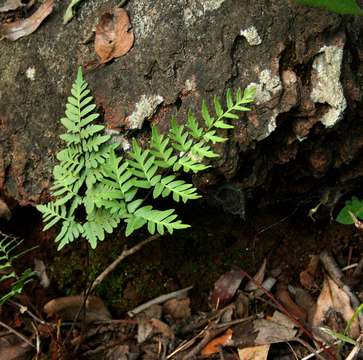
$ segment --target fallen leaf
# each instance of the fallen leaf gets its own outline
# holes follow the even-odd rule
[[[275,322],[271,320],[263,319],[258,319],[250,323],[245,323],[237,325],[233,327],[233,334],[232,341],[233,345],[237,347],[241,347],[261,345],[283,342],[291,341],[296,336],[297,330],[289,326],[285,326]]]
[[[210,342],[202,349],[201,354],[203,356],[208,356],[219,352],[219,348],[222,346],[226,346],[230,344],[230,341],[234,332],[230,329],[228,329],[223,335],[214,339]]]
[[[0,12],[6,12],[16,10],[19,8],[23,7],[26,5],[20,0],[7,0],[4,4],[4,5],[0,7]]]
[[[10,220],[12,215],[10,210],[6,203],[2,200],[0,198],[0,219],[2,218],[8,221]]]
[[[79,295],[77,296],[73,296],[57,298],[50,301],[43,308],[48,317],[56,317],[60,318],[65,321],[74,321],[77,315],[79,314],[79,321],[85,321],[86,323],[90,323],[96,321],[110,320],[111,318],[110,314],[108,310],[101,299],[95,296],[89,296],[84,305],[84,297]],[[83,311],[80,311],[83,307]]]
[[[249,280],[249,281],[245,287],[245,291],[251,291],[255,290],[259,288],[259,285],[261,285],[265,276],[266,268],[266,263],[267,265],[266,257],[258,271],[254,276],[253,279]]]
[[[175,336],[174,333],[170,327],[165,323],[160,320],[156,319],[151,319],[150,321],[152,326],[153,326],[155,332],[157,333],[161,333],[164,337],[174,340]]]
[[[315,280],[315,278],[319,263],[320,259],[318,255],[313,255],[310,257],[310,261],[308,265],[305,270],[302,271],[299,276],[301,285],[307,289],[312,289],[317,287]]]
[[[114,58],[117,58],[126,54],[131,48],[134,42],[134,35],[132,31],[129,31],[130,25],[129,17],[127,13],[124,9],[116,7],[112,13],[105,13],[101,18],[96,28],[95,41],[95,51],[99,58],[100,63],[105,63]]]
[[[238,318],[244,318],[248,316],[249,310],[249,300],[248,296],[241,292],[242,293],[239,293],[235,302],[236,312]]]
[[[10,40],[14,41],[20,38],[28,35],[34,32],[40,25],[47,16],[51,14],[53,10],[54,4],[53,0],[46,0],[31,16],[25,19],[17,20],[13,22],[7,23],[0,25],[0,35],[2,35],[6,38]]]
[[[182,298],[180,299],[172,299],[164,303],[163,306],[164,313],[171,316],[174,320],[174,321],[178,322],[182,321],[191,316],[190,299],[188,298]]]
[[[328,325],[333,331],[340,332],[344,331],[345,323],[341,324],[335,320],[333,325],[331,320],[327,325],[328,319],[332,320],[330,315],[334,315],[335,318],[341,316],[344,321],[347,322],[353,317],[354,311],[350,303],[350,299],[346,292],[342,289],[328,276],[325,276],[323,287],[318,298],[316,307],[312,316],[312,327],[319,327]],[[348,335],[355,339],[359,336],[360,330],[358,319],[355,319],[352,324]]]
[[[267,345],[263,345],[251,347],[240,349],[238,349],[239,359],[242,360],[266,360],[267,358],[270,347],[270,344],[265,344]]]
[[[273,321],[288,328],[294,329],[292,328],[296,327],[295,323],[287,316],[284,314],[278,311],[275,311],[272,316],[271,319]]]
[[[291,316],[292,316],[303,321],[305,321],[307,317],[307,315],[306,311],[295,303],[292,299],[288,290],[284,288],[281,288],[277,290],[275,295],[277,299],[281,302]]]
[[[216,282],[214,288],[210,296],[211,303],[213,308],[216,308],[222,306],[226,303],[232,299],[240,285],[243,278],[244,278],[245,274],[242,270],[232,270],[222,275]]]

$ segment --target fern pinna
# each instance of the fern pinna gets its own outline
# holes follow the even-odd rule
[[[66,107],[65,117],[60,120],[67,132],[59,137],[66,142],[66,147],[57,154],[58,163],[53,170],[54,184],[51,189],[54,201],[36,207],[42,214],[46,230],[61,222],[61,229],[56,238],[59,250],[79,237],[87,238],[92,248],[97,247],[97,242],[105,238],[105,233],[112,233],[122,220],[126,225],[126,236],[146,225],[149,232],[162,234],[189,227],[178,219],[174,209],[163,210],[155,209],[152,205],[146,204],[141,191],[148,188],[154,198],[172,196],[173,200],[186,202],[201,197],[193,185],[177,178],[177,173],[181,170],[195,173],[206,169],[210,166],[203,162],[205,158],[214,158],[219,156],[211,149],[211,145],[228,139],[217,135],[217,129],[230,129],[234,127],[225,121],[229,119],[238,119],[236,113],[249,110],[245,105],[252,102],[253,89],[246,90],[242,95],[240,88],[234,97],[230,90],[226,94],[227,104],[225,111],[218,98],[214,98],[215,117],[211,115],[204,101],[202,107],[203,127],[190,111],[186,125],[180,125],[172,118],[169,134],[161,134],[156,127],[152,128],[151,138],[147,147],[143,149],[135,138],[132,142],[132,151],[122,156],[117,153],[118,144],[110,144],[110,135],[104,135],[104,126],[94,122],[99,116],[95,111],[95,105],[80,67]]]

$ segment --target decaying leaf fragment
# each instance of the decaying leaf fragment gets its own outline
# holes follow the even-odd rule
[[[130,25],[129,17],[127,13],[124,9],[116,7],[112,13],[105,13],[101,18],[96,28],[95,43],[95,51],[99,58],[100,63],[105,63],[115,58],[125,55],[131,48],[134,42],[134,35],[132,31],[129,31]]]
[[[32,33],[37,29],[47,16],[51,14],[53,10],[54,4],[54,0],[46,0],[31,16],[25,19],[17,20],[13,22],[7,23],[0,25],[0,35],[10,40],[14,41],[20,38],[28,35]]]
[[[23,4],[21,0],[8,0],[2,5],[4,6],[0,6],[0,13],[2,12],[6,12],[10,11],[17,10],[17,9],[25,6],[25,4]]]
[[[44,311],[48,317],[56,317],[60,318],[64,321],[74,321],[78,314],[78,319],[84,320],[87,324],[95,321],[110,320],[111,318],[110,314],[108,310],[101,299],[95,296],[89,296],[85,302],[83,296],[78,295],[76,296],[72,296],[57,298],[50,301],[44,305]],[[81,308],[84,310],[80,312]]]

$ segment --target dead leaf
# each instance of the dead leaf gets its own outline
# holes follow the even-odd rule
[[[316,307],[312,316],[312,326],[317,327],[324,326],[335,327],[339,328],[332,328],[333,331],[340,332],[344,331],[345,324],[340,324],[336,321],[332,324],[331,316],[337,317],[341,316],[344,321],[347,322],[353,317],[354,311],[350,303],[350,299],[346,292],[342,289],[328,276],[325,276],[323,287],[318,298]],[[355,319],[348,334],[351,338],[355,339],[359,336],[360,330],[358,319]]]
[[[1,199],[0,200],[0,219],[2,218],[8,221],[10,220],[12,215],[10,210],[6,203]]]
[[[201,354],[203,356],[208,356],[219,352],[219,348],[222,346],[226,346],[230,344],[230,341],[232,337],[233,333],[232,329],[228,329],[223,335],[214,339],[210,342],[202,349]]]
[[[261,285],[265,276],[266,268],[266,263],[267,265],[266,257],[258,271],[254,276],[253,279],[249,280],[249,281],[245,287],[245,291],[252,291],[257,289],[260,287],[257,285]]]
[[[73,296],[57,298],[50,301],[44,306],[44,312],[50,317],[56,317],[60,318],[65,321],[73,321],[79,313],[81,308],[85,305],[79,316],[79,321],[85,321],[86,323],[90,323],[96,321],[110,320],[111,318],[110,314],[108,310],[101,299],[95,296],[89,296],[84,305],[84,297],[79,295],[77,296]]]
[[[182,321],[191,316],[190,302],[190,298],[182,298],[180,299],[172,299],[164,303],[163,306],[164,313],[171,316],[174,320],[174,321],[178,322]]]
[[[222,275],[216,282],[214,288],[210,296],[211,303],[214,309],[215,308],[222,306],[232,299],[240,285],[242,280],[246,274],[241,270],[232,270]]]
[[[271,318],[272,321],[279,324],[292,329],[297,326],[295,324],[288,316],[278,311],[274,311],[273,315]]]
[[[276,292],[275,296],[283,305],[289,313],[292,316],[303,321],[305,321],[307,317],[307,315],[306,311],[295,303],[292,299],[288,290],[284,288],[279,288]]]
[[[150,321],[152,326],[154,327],[155,332],[160,333],[165,337],[170,339],[174,340],[175,336],[174,333],[170,327],[165,323],[160,320],[156,319],[151,319]]]
[[[243,347],[269,344],[290,341],[296,336],[297,330],[293,328],[282,325],[271,320],[263,319],[257,319],[252,322],[248,322],[234,326],[233,329],[233,333],[232,342],[234,346],[239,347]]]
[[[21,0],[7,0],[4,4],[4,5],[0,7],[0,12],[6,12],[10,11],[17,10],[17,9],[25,6],[25,4],[23,4]]]
[[[266,360],[267,358],[270,347],[270,343],[265,345],[255,346],[242,349],[238,349],[239,359],[242,360]]]
[[[4,333],[0,339],[0,360],[27,360],[31,357],[31,353],[34,353],[34,348],[28,344],[24,342],[19,342],[19,338],[12,334],[6,335]]]
[[[0,34],[6,38],[10,40],[14,41],[20,38],[28,35],[32,33],[37,29],[47,16],[51,14],[53,10],[54,4],[53,0],[46,0],[31,16],[25,19],[17,20],[13,22],[7,23],[0,25]]]
[[[310,257],[310,261],[308,265],[305,270],[300,273],[300,281],[301,285],[307,289],[312,289],[317,287],[315,280],[316,274],[320,260],[319,256],[317,255],[311,255]]]
[[[248,296],[241,292],[242,293],[239,293],[235,302],[236,312],[238,318],[244,318],[248,316],[249,310],[249,300]]]
[[[96,28],[95,41],[95,51],[99,58],[100,63],[105,63],[114,58],[117,58],[126,54],[131,48],[134,42],[134,35],[132,31],[129,31],[130,25],[129,17],[127,13],[124,9],[116,7],[112,13],[105,13],[101,18]]]

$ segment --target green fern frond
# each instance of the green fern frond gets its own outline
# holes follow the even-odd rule
[[[14,237],[9,236],[4,234],[0,234],[0,274],[1,272],[0,280],[0,284],[9,281],[7,280],[12,280],[11,284],[5,294],[0,296],[0,305],[2,305],[7,301],[22,292],[25,285],[33,279],[34,272],[29,269],[25,270],[21,275],[17,275],[13,267],[13,262],[18,258],[22,256],[33,249],[28,249],[24,251],[16,253],[15,250],[17,248],[21,245],[22,241]]]
[[[173,147],[169,146],[170,143],[170,139],[162,134],[160,134],[154,125],[152,128],[152,133],[150,143],[150,150],[151,154],[155,157],[155,164],[159,167],[165,169],[172,168],[178,157],[172,153],[175,153]]]
[[[193,200],[197,199],[201,197],[197,192],[197,188],[194,188],[192,184],[189,184],[182,180],[176,180],[176,175],[171,175],[166,177],[162,177],[160,181],[155,186],[153,192],[153,197],[156,198],[160,196],[164,198],[169,195],[172,194],[174,201],[179,202],[180,198],[185,204],[189,200]]]
[[[105,233],[112,233],[114,229],[118,226],[120,219],[116,214],[110,214],[107,210],[103,209],[97,209],[89,215],[85,224],[83,224],[84,236],[88,241],[93,249],[95,249],[97,245],[98,241],[103,241],[105,238]]]
[[[126,236],[128,236],[134,231],[146,224],[150,234],[157,232],[161,235],[165,234],[165,230],[172,234],[174,229],[182,229],[190,227],[189,225],[183,224],[180,220],[176,220],[177,216],[174,212],[174,209],[166,210],[162,211],[153,209],[152,206],[145,206],[138,209],[134,212],[130,218],[126,219],[127,225],[126,232]]]
[[[87,239],[93,248],[118,226],[121,221],[126,222],[126,236],[146,225],[149,232],[162,234],[190,226],[178,220],[174,210],[158,210],[147,204],[139,195],[145,189],[150,189],[154,198],[171,196],[175,202],[185,202],[200,198],[196,188],[191,184],[177,178],[177,174],[167,173],[183,171],[196,173],[211,167],[206,161],[220,156],[213,150],[212,145],[224,142],[228,138],[220,136],[219,131],[232,129],[234,125],[229,122],[238,118],[238,113],[249,110],[245,105],[252,101],[253,90],[246,90],[243,94],[239,89],[234,96],[231,90],[227,91],[225,108],[217,97],[213,98],[214,111],[210,111],[206,102],[202,102],[202,122],[199,122],[190,110],[185,126],[178,123],[174,117],[171,121],[169,133],[162,134],[153,126],[149,144],[143,148],[137,140],[133,139],[131,151],[123,157],[116,154],[117,145],[109,143],[110,135],[104,135],[104,126],[93,122],[100,116],[95,112],[96,107],[80,68],[66,105],[65,116],[60,120],[67,132],[59,136],[68,146],[57,154],[58,163],[54,168],[53,173],[54,183],[50,190],[55,200],[45,205],[37,205],[38,210],[43,214],[44,231],[60,223],[62,225],[56,239],[59,249],[81,237]]]

